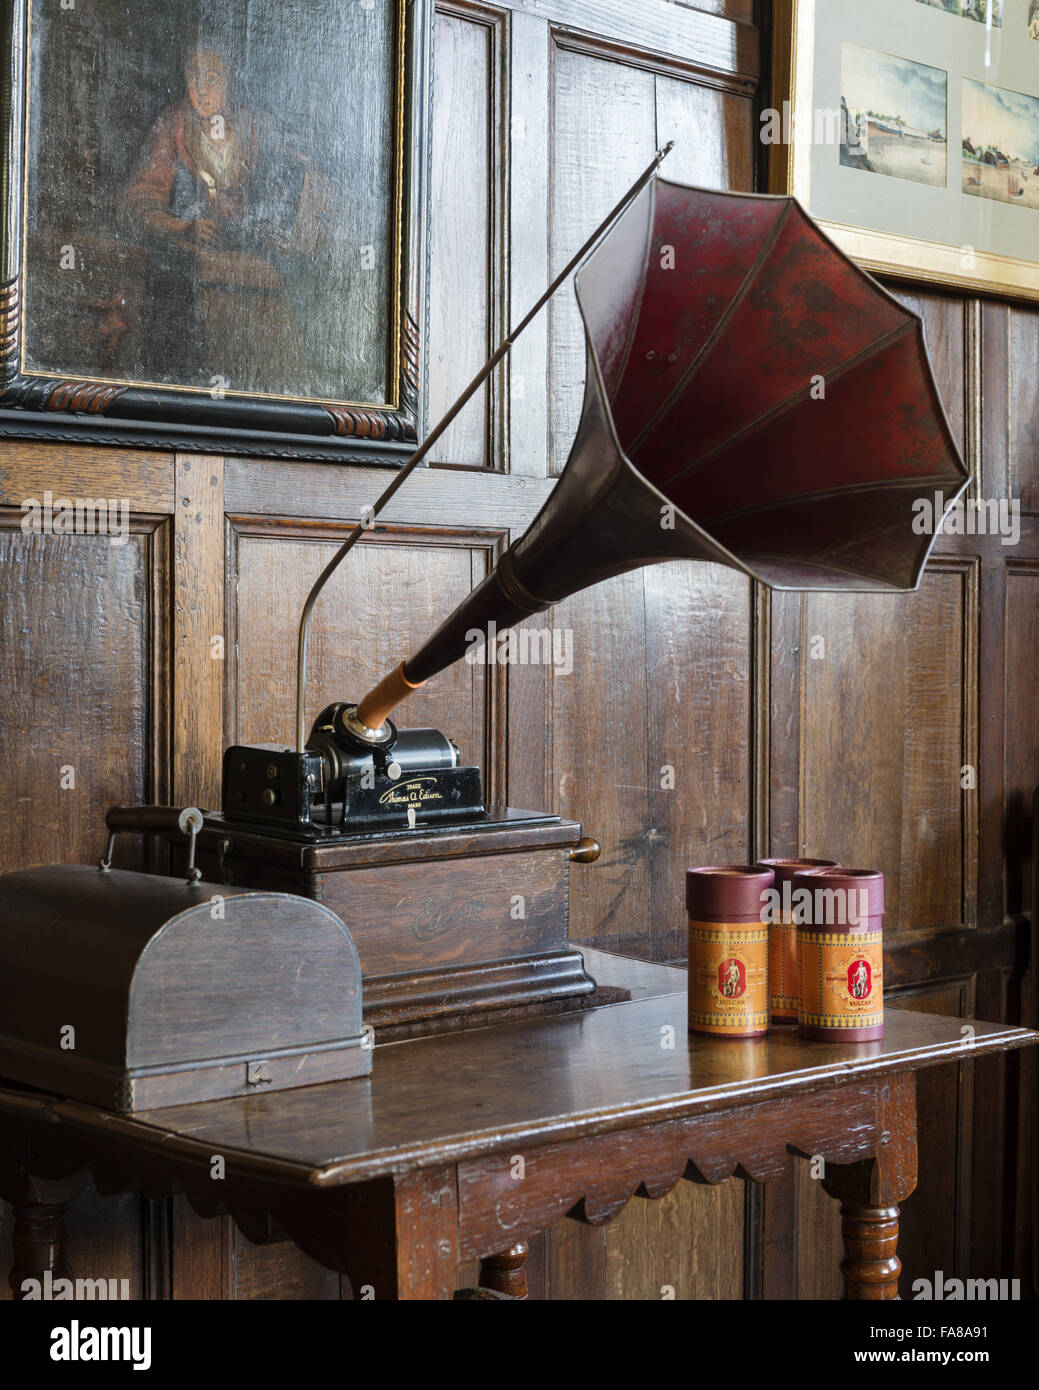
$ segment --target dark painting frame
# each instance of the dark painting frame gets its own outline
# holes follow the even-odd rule
[[[422,345],[425,336],[430,140],[430,88],[433,0],[390,0],[395,36],[394,120],[396,131],[392,193],[389,287],[376,308],[385,314],[387,399],[369,403],[266,393],[223,392],[137,380],[39,369],[25,362],[25,341],[32,328],[32,296],[26,304],[26,169],[28,144],[29,24],[33,0],[0,0],[2,173],[6,202],[0,236],[0,436],[259,456],[372,463],[401,463],[413,450],[422,428]],[[370,170],[348,169],[350,178],[370,179]],[[342,80],[363,82],[365,74],[345,72]],[[290,14],[306,17],[306,1]]]

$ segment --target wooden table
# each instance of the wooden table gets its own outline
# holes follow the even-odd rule
[[[897,1296],[899,1204],[916,1184],[915,1072],[925,1067],[1036,1043],[1039,1035],[1023,1028],[962,1021],[889,1008],[883,1042],[843,1045],[802,1041],[789,1029],[746,1043],[686,1037],[684,972],[587,953],[596,977],[632,987],[634,1000],[578,1014],[378,1047],[372,1077],[253,1097],[173,1107],[124,1117],[8,1084],[0,1087],[0,1195],[15,1204],[15,1293],[26,1276],[65,1269],[63,1207],[91,1179],[102,1194],[139,1190],[155,1198],[181,1189],[204,1217],[228,1211],[251,1241],[289,1238],[319,1262],[348,1276],[356,1297],[451,1299],[459,1261],[479,1258],[483,1297],[524,1295],[524,1241],[565,1215],[596,1225],[613,1219],[632,1197],[661,1198],[682,1178],[716,1184],[736,1174],[761,1182],[776,1177],[795,1155],[823,1157],[825,1190],[841,1202],[846,1296],[886,1300]]]

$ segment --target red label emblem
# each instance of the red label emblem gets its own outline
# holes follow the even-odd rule
[[[744,962],[737,958],[730,958],[722,961],[718,968],[718,986],[719,992],[724,998],[737,999],[743,996],[747,988],[746,975],[746,968]]]
[[[847,982],[849,995],[852,999],[861,1000],[869,998],[872,990],[872,973],[869,961],[861,958],[852,962],[848,968]]]

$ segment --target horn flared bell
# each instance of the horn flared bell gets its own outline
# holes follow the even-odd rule
[[[777,589],[906,592],[918,585],[939,527],[920,527],[920,501],[941,492],[951,507],[969,479],[935,386],[920,321],[831,243],[793,199],[705,191],[656,178],[632,204],[579,271],[576,288],[586,334],[587,372],[582,417],[566,468],[538,517],[486,578],[422,647],[357,705],[360,724],[377,731],[401,698],[465,655],[474,630],[504,629],[582,589],[638,567],[674,559],[701,559],[735,568]]]

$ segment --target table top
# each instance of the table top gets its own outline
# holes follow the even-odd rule
[[[589,965],[600,980],[632,987],[633,1000],[573,1014],[379,1046],[371,1076],[242,1098],[175,1106],[126,1116],[16,1088],[0,1087],[0,1111],[43,1115],[72,1129],[193,1162],[218,1152],[240,1174],[328,1188],[391,1173],[498,1152],[516,1145],[571,1139],[783,1097],[826,1090],[860,1077],[911,1070],[1039,1043],[1039,1034],[1025,1029],[887,1008],[884,1040],[854,1045],[800,1040],[793,1028],[776,1029],[762,1039],[734,1041],[686,1035],[685,972],[588,951]]]

